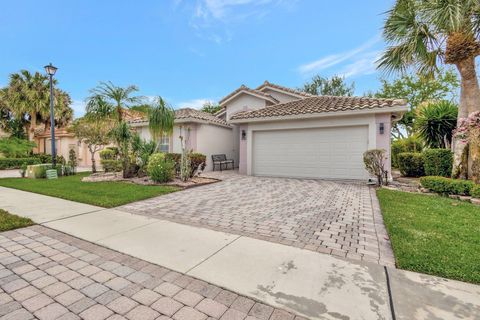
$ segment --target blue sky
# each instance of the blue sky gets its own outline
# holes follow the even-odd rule
[[[10,73],[23,69],[43,72],[43,66],[50,62],[59,67],[57,76],[61,88],[69,92],[73,98],[76,117],[83,113],[83,101],[91,88],[101,81],[109,80],[118,85],[137,84],[141,90],[140,94],[146,96],[161,95],[175,107],[200,107],[205,100],[218,100],[242,84],[254,87],[266,80],[286,86],[297,87],[317,73],[324,76],[339,74],[346,76],[348,81],[356,81],[356,95],[378,88],[380,73],[375,71],[374,61],[384,47],[381,35],[381,28],[385,17],[383,13],[391,7],[393,0],[303,0],[149,0],[137,1],[85,0],[81,1],[49,0],[4,1],[0,13],[0,34],[3,44],[0,50],[0,87],[6,84]]]

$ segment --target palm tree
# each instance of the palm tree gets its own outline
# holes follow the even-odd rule
[[[378,61],[378,66],[388,72],[397,71],[406,72],[410,67],[422,74],[433,76],[438,69],[439,64],[450,64],[456,66],[461,78],[461,87],[460,102],[457,123],[460,124],[461,120],[473,112],[480,110],[480,91],[476,73],[475,59],[480,53],[480,44],[478,40],[480,35],[480,4],[478,0],[398,0],[388,14],[383,33],[384,37],[390,45]],[[471,148],[468,156],[463,158],[470,158],[470,161],[462,161],[466,148],[465,144],[455,141],[455,150],[454,173],[457,176],[467,177],[473,174],[471,166],[465,165],[478,159],[478,150]]]
[[[162,139],[164,135],[170,136],[173,132],[175,114],[173,110],[165,101],[162,97],[158,97],[153,105],[148,109],[149,129],[152,138],[156,143],[158,149]]]
[[[86,107],[86,114],[98,117],[108,117],[115,113],[117,111],[116,110],[115,106],[110,103],[106,101],[104,97],[99,95],[95,95],[91,97],[90,96],[87,100]]]
[[[110,135],[113,141],[115,142],[119,149],[119,155],[122,162],[123,174],[123,178],[127,178],[128,173],[127,172],[130,164],[129,160],[129,156],[130,144],[132,137],[132,133],[129,126],[125,121],[121,121],[110,131]]]
[[[443,101],[429,103],[425,105],[421,106],[417,109],[417,115],[415,124],[415,128],[418,134],[422,139],[427,147],[434,148],[447,148],[451,145],[453,131],[456,127],[456,122],[458,110],[457,106],[451,102],[443,100]]]
[[[132,103],[136,103],[140,101],[141,97],[131,95],[139,90],[137,86],[131,85],[124,88],[115,85],[110,81],[108,82],[102,82],[95,88],[91,90],[92,98],[95,96],[99,96],[103,98],[106,102],[111,103],[115,108],[117,114],[118,122],[121,122],[123,119],[123,109],[128,108]]]
[[[29,139],[32,140],[36,126],[39,121],[43,122],[46,129],[49,124],[50,110],[49,103],[50,99],[49,82],[48,77],[37,72],[33,74],[26,70],[22,70],[18,73],[10,74],[9,83],[4,93],[4,100],[10,111],[15,118],[21,120],[25,125]],[[69,105],[71,104],[71,100],[68,94],[58,89],[54,90],[55,108],[55,119],[62,123],[65,123],[72,119],[73,112]],[[54,79],[54,84],[58,83]]]

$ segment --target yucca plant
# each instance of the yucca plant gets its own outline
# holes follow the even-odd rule
[[[434,102],[421,106],[417,110],[417,115],[415,123],[415,128],[419,136],[424,142],[427,147],[434,148],[449,148],[452,141],[453,131],[456,127],[457,121],[458,107],[450,101],[441,101],[437,102]]]

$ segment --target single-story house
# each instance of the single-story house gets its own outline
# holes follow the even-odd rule
[[[228,158],[232,158],[235,152],[233,148],[233,126],[229,125],[224,119],[205,112],[190,108],[175,110],[175,119],[173,133],[171,136],[164,136],[160,144],[160,151],[166,152],[181,153],[181,141],[179,137],[182,136],[186,144],[186,148],[192,151],[201,153],[207,155],[207,161],[205,170],[209,171],[212,170],[212,165],[211,156],[215,154],[225,154]],[[129,122],[130,126],[145,140],[151,140],[151,137],[148,126],[148,120],[141,118]]]
[[[266,81],[254,90],[243,85],[223,98],[220,102],[222,109],[214,115],[191,109],[176,110],[175,128],[172,137],[166,137],[164,143],[164,151],[179,152],[180,148],[178,136],[183,134],[179,131],[189,127],[190,137],[189,149],[207,154],[207,171],[212,169],[211,154],[225,154],[239,165],[239,173],[248,175],[305,178],[344,179],[354,179],[363,180],[370,178],[363,165],[363,153],[369,149],[381,148],[387,150],[387,170],[390,171],[390,130],[393,121],[398,121],[407,110],[406,101],[398,99],[382,99],[363,97],[316,96]],[[147,120],[132,121],[132,125],[145,138],[149,138]]]

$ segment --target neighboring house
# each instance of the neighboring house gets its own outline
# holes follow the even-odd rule
[[[233,128],[223,119],[201,111],[189,108],[181,109],[175,111],[175,119],[173,135],[163,137],[160,143],[160,150],[166,152],[181,153],[181,142],[179,137],[182,136],[186,142],[186,149],[207,155],[206,171],[212,170],[211,156],[214,154],[226,154],[230,159],[234,154],[233,143]],[[151,136],[148,127],[148,120],[142,119],[130,121],[130,125],[138,132],[143,139],[150,140]]]
[[[190,128],[191,141],[188,148],[207,155],[207,170],[211,170],[211,154],[224,154],[235,160],[241,174],[286,177],[340,179],[368,179],[368,174],[363,165],[363,153],[369,149],[379,148],[387,150],[387,170],[390,171],[390,129],[393,121],[398,121],[407,110],[406,101],[396,99],[381,99],[362,97],[350,97],[316,96],[265,81],[262,85],[254,89],[249,88],[243,85],[222,99],[219,104],[223,107],[215,116],[193,109],[176,110],[175,130],[172,136],[165,138],[163,150],[173,152],[180,152],[179,143],[180,128]],[[147,121],[140,120],[131,123],[145,138],[149,138]]]

